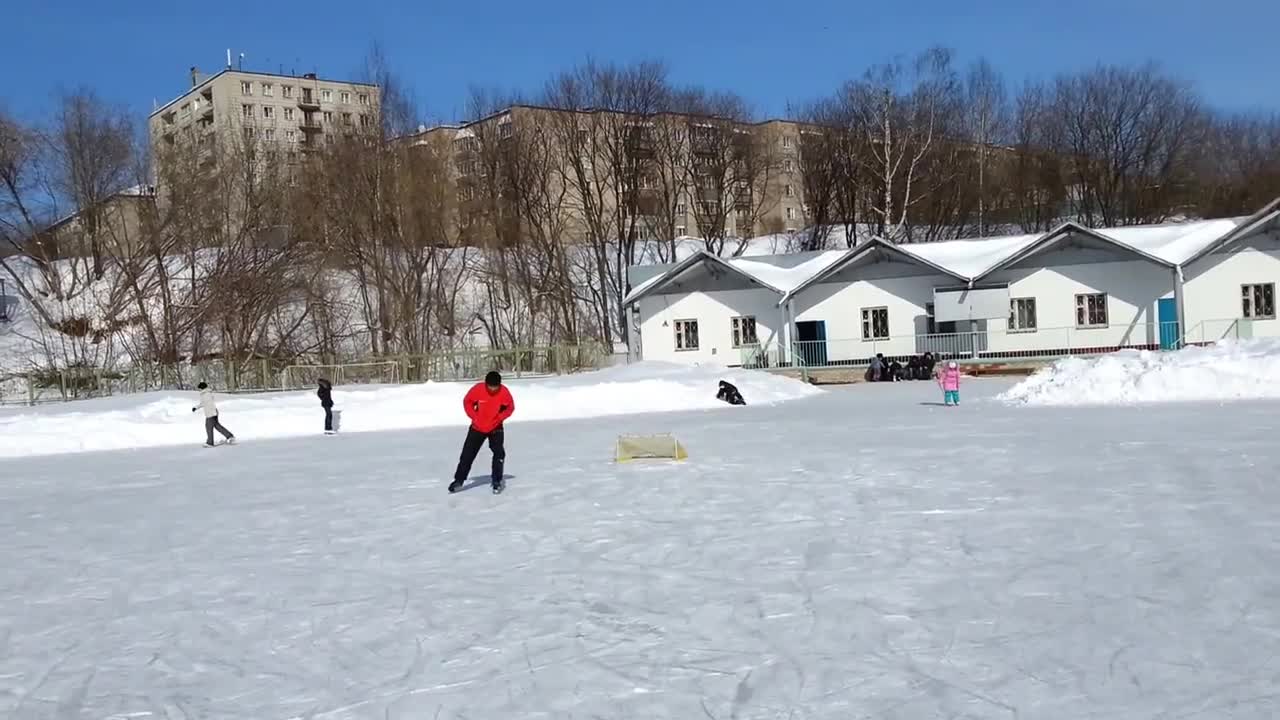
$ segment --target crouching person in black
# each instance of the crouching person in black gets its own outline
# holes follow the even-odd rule
[[[722,379],[719,383],[719,388],[716,397],[718,399],[732,405],[746,405],[745,401],[736,386]]]

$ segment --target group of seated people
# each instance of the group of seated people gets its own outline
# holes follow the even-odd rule
[[[936,362],[931,352],[926,352],[922,355],[909,357],[905,366],[898,359],[888,360],[879,352],[871,359],[864,378],[871,382],[882,381],[927,380],[932,378]]]

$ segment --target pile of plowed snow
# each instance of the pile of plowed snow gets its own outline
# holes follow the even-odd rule
[[[524,380],[507,378],[517,406],[512,425],[530,421],[671,411],[730,409],[715,398],[720,378],[736,384],[749,405],[771,404],[822,393],[811,385],[768,373],[654,363],[640,364],[568,376]],[[38,407],[0,410],[0,457],[7,457],[201,443],[204,437],[203,414],[190,411],[199,396],[194,392],[166,392],[125,396]],[[333,394],[344,432],[365,432],[467,424],[461,403],[469,383],[429,383],[414,385],[364,387],[358,386],[336,387]],[[323,415],[314,391],[239,396],[215,395],[221,420],[241,440],[313,435],[322,431]]]
[[[1070,358],[1057,361],[999,396],[1001,400],[1010,404],[1049,406],[1080,405],[1109,405],[1189,401],[1222,401],[1273,398],[1280,398],[1280,339],[1269,338],[1241,341],[1224,341],[1210,347],[1191,347],[1176,352],[1124,351],[1090,359]]]

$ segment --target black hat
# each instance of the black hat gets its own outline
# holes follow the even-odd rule
[[[208,387],[207,383],[202,381],[197,385],[197,389],[198,389],[202,390],[207,388]]]
[[[495,371],[489,371],[485,377],[485,383],[487,386],[494,387],[501,385],[502,381],[502,378],[499,372]]]

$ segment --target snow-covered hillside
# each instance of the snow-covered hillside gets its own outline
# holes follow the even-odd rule
[[[823,391],[796,380],[758,372],[650,363],[643,363],[595,372],[536,380],[508,380],[518,406],[512,425],[541,420],[620,415],[649,412],[728,408],[715,398],[719,379],[726,379],[738,386],[749,404],[770,404],[819,394]],[[192,413],[197,394],[160,392],[84,401],[62,406],[0,410],[0,457],[134,448],[184,444],[195,445],[203,439],[202,415]],[[460,401],[468,386],[456,383],[427,383],[418,385],[337,387],[333,393],[337,408],[342,411],[342,431],[355,433],[466,424]],[[222,422],[243,441],[314,435],[322,429],[322,414],[313,391],[242,396],[217,396]]]
[[[1209,347],[1189,347],[1176,352],[1124,351],[1096,358],[1065,358],[1043,369],[1000,396],[1007,403],[1032,405],[1101,405],[1187,401],[1220,401],[1280,398],[1280,339],[1269,338],[1238,341],[1224,341]]]

